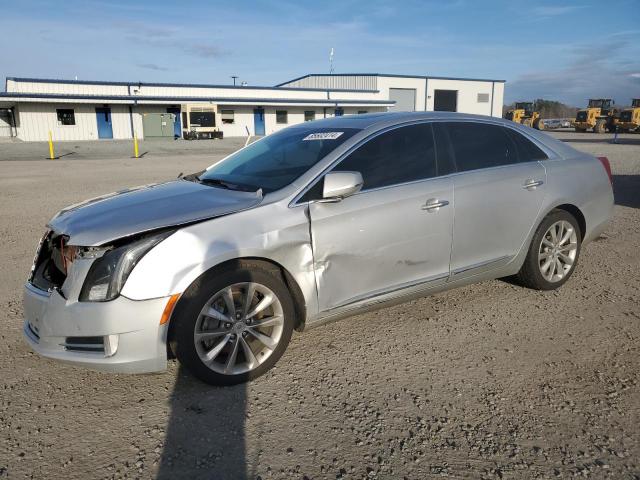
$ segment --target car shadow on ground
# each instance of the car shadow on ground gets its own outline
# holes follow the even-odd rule
[[[640,208],[640,175],[613,175],[613,184],[615,204],[618,205],[634,208]]]
[[[162,480],[180,478],[198,479],[196,478],[243,480],[247,479],[247,466],[245,442],[246,386],[242,385],[218,388],[207,385],[195,378],[183,367],[179,366],[174,388],[170,398],[170,411],[157,478]]]

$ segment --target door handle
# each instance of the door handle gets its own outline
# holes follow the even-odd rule
[[[437,211],[440,207],[443,207],[449,205],[449,201],[445,200],[438,200],[434,198],[427,200],[427,202],[421,207],[423,211],[424,210],[431,212]]]
[[[539,180],[527,179],[523,185],[523,189],[524,188],[528,190],[533,190],[544,183],[542,180]]]

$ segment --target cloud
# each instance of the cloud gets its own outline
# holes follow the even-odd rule
[[[583,105],[590,98],[613,98],[623,105],[640,90],[640,64],[636,61],[632,66],[624,61],[621,65],[617,61],[619,55],[626,55],[632,45],[631,39],[622,40],[618,39],[598,44],[585,44],[574,46],[571,51],[572,58],[566,67],[555,70],[546,70],[531,71],[520,76],[507,84],[507,97],[512,100],[541,98],[568,102],[575,106]]]
[[[535,7],[530,11],[534,16],[543,17],[561,16],[575,11],[585,7],[574,5],[555,5],[551,6],[541,6]]]
[[[168,71],[171,69],[164,67],[163,67],[153,63],[145,63],[141,64],[137,64],[138,67],[145,69],[157,71]]]
[[[195,45],[189,45],[182,48],[184,52],[198,56],[204,58],[217,58],[225,55],[227,53],[225,51],[217,46],[213,45],[201,44],[197,44]]]

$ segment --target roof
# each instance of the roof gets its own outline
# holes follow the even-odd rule
[[[256,98],[250,97],[246,98],[195,96],[155,96],[133,95],[97,95],[34,93],[23,92],[0,92],[0,100],[23,99],[64,100],[91,100],[100,103],[106,101],[116,101],[134,104],[141,102],[163,101],[169,103],[192,102],[210,102],[234,104],[298,104],[309,105],[316,104],[332,106],[337,105],[362,105],[393,106],[396,101],[386,100],[377,100],[309,98]]]
[[[34,83],[49,83],[81,85],[130,86],[164,87],[187,88],[215,88],[238,89],[290,90],[301,91],[320,91],[325,92],[328,90],[338,92],[356,92],[377,93],[379,90],[343,89],[303,88],[272,86],[249,86],[231,85],[209,84],[168,83],[145,82],[137,81],[128,82],[124,81],[105,81],[83,80],[59,79],[30,78],[26,77],[6,77],[5,86],[5,92],[8,80],[17,82]]]
[[[360,76],[364,77],[369,76],[383,77],[404,78],[429,79],[444,80],[476,81],[488,82],[505,83],[507,80],[492,79],[472,78],[437,76],[413,75],[390,74],[378,73],[334,73],[330,74],[317,73],[307,74],[276,85],[278,89],[293,82],[307,78],[318,76],[330,77],[353,76]]]
[[[397,124],[419,120],[435,119],[444,120],[473,120],[511,125],[515,125],[513,122],[499,118],[482,115],[467,114],[455,112],[423,111],[417,112],[383,112],[354,115],[348,115],[317,120],[313,124],[319,127],[351,128],[366,129],[371,127],[384,126],[392,126]],[[295,125],[289,128],[296,128],[307,124],[303,124]]]

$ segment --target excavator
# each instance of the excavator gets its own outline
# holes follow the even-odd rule
[[[585,132],[590,129],[595,133],[605,133],[605,131],[614,132],[618,121],[617,114],[617,110],[612,106],[616,103],[611,99],[590,99],[587,108],[581,109],[577,112],[575,121],[573,123],[576,132]]]
[[[625,132],[634,131],[640,134],[640,98],[632,99],[632,103],[631,108],[624,109],[620,114],[618,125],[620,132]]]
[[[514,109],[508,111],[505,118],[514,122],[523,124],[523,125],[535,128],[539,130],[544,130],[545,126],[544,121],[541,117],[540,113],[534,109],[534,102],[516,102]]]

